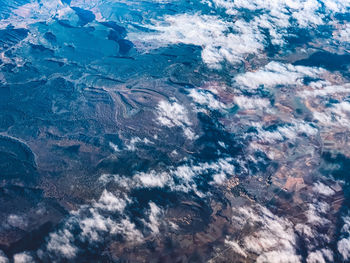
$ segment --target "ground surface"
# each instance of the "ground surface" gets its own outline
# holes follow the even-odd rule
[[[90,0],[80,1],[0,0],[0,262],[277,262],[348,262],[350,258],[350,176],[350,53],[350,2],[346,0],[251,1],[227,0],[182,1]]]

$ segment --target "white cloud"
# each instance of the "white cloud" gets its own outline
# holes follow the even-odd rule
[[[129,219],[125,218],[124,217],[121,221],[114,224],[111,230],[111,233],[114,234],[118,233],[123,235],[125,237],[128,242],[134,243],[138,243],[143,241],[144,239],[144,237],[142,233],[137,229],[135,224],[131,222],[130,221]]]
[[[330,221],[321,214],[323,214],[327,213],[329,208],[328,204],[320,202],[321,203],[316,203],[312,204],[310,203],[308,204],[309,208],[306,213],[307,221],[309,223],[317,226],[326,225],[330,223]]]
[[[272,24],[276,24],[281,31],[293,25],[293,26],[304,28],[325,24],[325,20],[324,19],[326,15],[332,12],[346,12],[346,8],[350,6],[348,1],[332,1],[325,0],[321,1],[313,0],[297,0],[293,1],[289,0],[275,0],[271,1],[257,0],[250,1],[238,0],[233,1],[227,0],[213,0],[213,2],[216,6],[225,8],[227,13],[231,15],[238,15],[241,10],[239,9],[247,9],[252,13],[255,11],[260,11],[255,14],[256,21],[265,20],[264,17],[268,16],[268,22]],[[291,24],[290,17],[292,17],[296,20],[296,25]],[[325,13],[322,12],[322,4],[324,4],[326,8]]]
[[[333,12],[344,13],[348,11],[347,9],[350,7],[350,2],[347,0],[343,1],[335,0],[323,0],[322,2],[329,10]]]
[[[78,248],[73,244],[74,240],[74,236],[73,235],[69,230],[70,229],[61,229],[56,232],[51,233],[49,237],[49,240],[46,246],[47,250],[52,253],[56,254],[59,257],[65,257],[63,258],[71,259],[75,257],[78,251]]]
[[[342,127],[346,128],[350,127],[350,118],[349,120],[350,112],[350,103],[347,101],[342,101],[342,102],[334,104],[330,107],[327,107],[322,110],[324,111],[314,111],[313,114],[314,119],[318,121],[319,125],[321,125],[325,127]]]
[[[350,259],[350,239],[348,238],[344,238],[337,242],[337,248],[339,252],[345,261]]]
[[[255,123],[258,132],[256,135],[252,135],[260,142],[265,143],[274,143],[279,141],[290,140],[294,140],[298,138],[298,135],[303,134],[303,133],[309,136],[314,136],[318,133],[318,129],[305,122],[297,122],[292,124],[278,127],[273,131],[266,130],[262,128],[260,123]]]
[[[123,177],[119,176],[121,175],[109,174],[103,174],[99,177],[99,181],[104,185],[105,185],[112,182],[118,182],[118,186],[123,188],[126,189],[130,189],[134,184],[133,180],[131,178]]]
[[[343,28],[342,28],[334,33],[334,39],[339,41],[341,44],[348,45],[350,42],[350,24],[346,23]]]
[[[319,96],[323,96],[321,97],[328,96],[334,94],[349,93],[350,95],[350,84],[347,83],[343,85],[329,85],[329,83],[322,81],[318,82],[314,82],[309,85],[310,86],[314,88],[311,90],[304,90],[298,93],[302,96],[310,96],[314,97]]]
[[[223,184],[226,180],[227,178],[225,173],[221,172],[222,173],[216,173],[213,175],[213,179],[215,183],[221,185],[219,184]]]
[[[177,44],[182,43],[200,46],[203,48],[202,55],[203,61],[211,67],[218,68],[221,62],[228,61],[232,63],[241,62],[246,54],[258,53],[259,50],[263,49],[261,42],[265,41],[263,37],[259,32],[254,30],[249,24],[241,20],[234,22],[226,22],[217,16],[203,15],[199,14],[181,14],[172,16],[168,15],[164,17],[162,21],[156,21],[154,25],[149,27],[159,32],[155,34],[146,34],[141,36],[140,34],[130,35],[131,39],[135,38],[140,39],[145,42],[149,42],[153,44],[155,48],[172,44]],[[231,33],[229,28],[233,28],[237,33]]]
[[[350,216],[346,216],[342,218],[344,223],[341,230],[343,234],[344,233],[350,233]]]
[[[184,129],[184,133],[185,137],[189,140],[194,140],[198,138],[198,137],[191,128],[187,127],[185,128]]]
[[[178,191],[185,192],[194,191],[198,196],[203,196],[204,194],[198,191],[194,179],[208,173],[212,174],[213,180],[207,183],[222,184],[229,177],[235,176],[235,168],[232,163],[233,159],[229,158],[222,158],[215,161],[206,163],[192,164],[192,163],[181,165],[177,167],[168,167],[168,171],[161,171],[151,170],[147,172],[142,172],[136,173],[131,177],[125,177],[118,175],[103,174],[99,179],[100,183],[106,184],[113,182],[127,190],[130,190],[134,188],[152,188],[157,187],[161,188],[168,187],[173,191]],[[175,184],[175,177],[177,182]]]
[[[328,186],[320,182],[318,182],[314,184],[313,190],[317,193],[327,196],[330,196],[335,194],[335,191]]]
[[[164,172],[161,172],[157,173],[156,171],[152,171],[148,173],[140,172],[142,173],[137,173],[133,178],[138,184],[141,187],[146,187],[144,188],[153,187],[158,187],[162,188],[166,186],[168,184],[172,184],[171,179],[168,173]]]
[[[271,106],[271,104],[269,100],[264,98],[260,98],[241,96],[235,96],[234,98],[234,102],[242,109],[254,110],[258,110],[269,109]]]
[[[323,249],[315,251],[314,251],[310,253],[309,254],[306,260],[307,263],[320,263],[333,262],[333,252],[328,249]]]
[[[312,252],[308,255],[307,259],[307,263],[326,263],[326,262],[321,252],[319,251],[315,251],[317,252]]]
[[[190,140],[193,140],[197,138],[197,137],[193,131],[190,127],[192,124],[190,120],[189,121],[188,113],[185,107],[176,102],[174,102],[160,101],[157,108],[157,121],[163,126],[170,127],[168,128],[176,127],[180,127],[183,129],[185,137]]]
[[[126,144],[125,145],[127,150],[131,151],[135,151],[137,149],[136,146],[138,144],[143,143],[147,145],[152,143],[151,141],[146,138],[140,139],[142,138],[136,137],[132,137],[128,143]]]
[[[172,127],[178,126],[182,127],[185,125],[191,125],[191,123],[188,117],[188,114],[186,109],[181,105],[176,102],[174,102],[160,101],[157,108],[158,110],[158,120],[163,126]]]
[[[234,212],[235,214],[232,219],[234,224],[236,224],[242,228],[248,224],[253,231],[242,237],[244,253],[254,253],[258,254],[257,262],[282,262],[281,260],[290,259],[286,262],[301,262],[301,259],[295,250],[296,246],[296,237],[293,228],[293,224],[288,220],[273,214],[266,208],[259,205],[252,207],[243,207],[235,208]]]
[[[322,248],[324,249],[321,249],[322,255],[323,253],[324,259],[325,257],[328,261],[333,262],[333,253],[330,249],[326,248]]]
[[[103,242],[106,235],[111,236],[118,234],[124,237],[129,242],[135,243],[140,242],[144,239],[143,235],[124,213],[124,210],[128,202],[132,201],[120,193],[120,197],[106,190],[104,190],[98,200],[89,205],[81,206],[77,211],[73,211],[60,229],[50,234],[49,239],[46,245],[47,250],[53,258],[64,258],[70,260],[76,257],[79,251],[78,247],[75,245],[78,240],[92,244]],[[154,223],[154,219],[156,216],[156,210],[152,205],[151,208],[150,222]]]
[[[193,101],[202,106],[207,106],[209,109],[214,110],[224,110],[228,108],[225,104],[216,99],[212,93],[201,90],[195,89],[191,89],[189,95],[193,100]]]
[[[14,258],[14,263],[34,263],[34,261],[32,257],[29,253],[25,252],[21,253],[15,254],[13,258]]]
[[[0,250],[0,263],[8,263],[9,261],[7,257],[3,252],[4,251]]]
[[[98,213],[98,211],[90,209],[90,213],[91,212],[90,216],[84,217],[85,218],[80,218],[79,223],[80,228],[82,229],[81,238],[84,240],[88,240],[94,242],[100,241],[101,238],[99,232],[111,232],[113,225],[115,224],[111,218],[107,217],[104,216]]]
[[[316,77],[325,71],[318,68],[313,68],[301,66],[294,66],[290,64],[283,64],[276,62],[271,62],[259,70],[252,72],[248,72],[241,74],[237,75],[234,79],[236,85],[245,87],[255,89],[262,85],[266,87],[273,87],[278,85],[282,85],[286,86],[291,85],[303,85],[303,78],[307,76],[310,77]]]
[[[244,250],[236,241],[225,239],[225,245],[226,245],[232,248],[232,250],[238,254],[239,254],[244,257],[246,258],[247,256],[246,252]]]
[[[305,236],[306,238],[310,238],[314,237],[316,232],[308,225],[304,224],[298,224],[295,226],[295,230],[301,235]]]
[[[258,263],[298,263],[303,262],[300,260],[300,256],[294,254],[296,253],[289,251],[280,251],[276,250],[278,251],[272,251],[264,253],[261,255],[259,255],[256,261]]]
[[[111,142],[109,142],[109,146],[116,152],[120,152],[120,150],[118,146],[118,145],[115,144]]]
[[[160,217],[163,213],[163,212],[155,203],[151,202],[150,203],[150,209],[149,213],[148,222],[145,222],[145,226],[146,224],[150,229],[153,235],[154,234],[158,234],[159,232],[159,227],[161,223],[161,221]]]
[[[349,237],[350,231],[350,216],[348,215],[342,217],[343,223],[343,225],[341,229],[341,238],[337,243],[337,247],[338,251],[341,255],[344,260],[349,260],[350,258],[350,235]]]
[[[308,204],[309,208],[303,212],[307,219],[305,223],[300,223],[296,224],[285,217],[274,214],[265,207],[256,204],[249,206],[233,207],[232,223],[237,229],[234,231],[245,231],[239,238],[226,237],[227,242],[233,240],[233,247],[242,249],[241,254],[252,255],[258,255],[256,262],[302,262],[302,257],[297,250],[299,243],[297,239],[301,238],[307,246],[303,247],[307,250],[306,258],[306,262],[310,263],[315,262],[333,262],[334,258],[333,251],[329,248],[333,240],[332,235],[320,234],[319,229],[327,229],[331,222],[328,218],[329,212],[331,208],[329,203],[320,201],[317,196],[311,193],[312,202]],[[344,260],[350,259],[350,239],[347,239],[350,227],[350,217],[344,217],[344,226],[341,232],[343,238],[338,243],[338,250],[343,256]]]
[[[110,192],[109,192],[106,190],[104,190],[100,197],[98,201],[94,203],[94,206],[98,208],[113,212],[115,212],[117,211],[121,213],[123,212],[127,204],[128,199],[124,197],[125,198],[119,198]]]
[[[247,54],[255,54],[262,53],[267,43],[265,36],[265,31],[268,30],[272,44],[282,47],[286,44],[285,37],[293,35],[288,28],[313,29],[326,24],[328,15],[337,12],[346,13],[350,5],[349,1],[307,0],[299,0],[295,1],[287,0],[275,0],[271,1],[257,0],[250,1],[240,0],[209,0],[205,1],[213,11],[213,15],[209,15],[198,13],[188,14],[167,15],[147,27],[159,32],[146,34],[134,33],[130,37],[141,42],[145,42],[152,47],[156,48],[170,44],[176,44],[180,43],[197,45],[202,47],[202,60],[210,67],[219,68],[221,62],[226,61],[235,64],[244,60]],[[226,17],[221,15],[219,16],[215,15],[218,8],[222,8],[226,10]],[[253,18],[248,22],[243,18],[246,11]],[[340,35],[342,39],[347,39],[347,31]]]
[[[7,220],[8,224],[14,227],[20,228],[22,229],[26,227],[28,223],[27,222],[23,217],[18,215],[12,214],[8,216]]]

